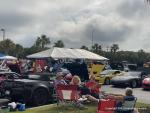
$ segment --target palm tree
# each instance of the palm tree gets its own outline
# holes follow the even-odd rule
[[[51,43],[49,38],[45,35],[41,35],[41,37],[37,37],[37,39],[34,45],[37,49],[45,49],[45,47],[46,45]]]
[[[80,49],[82,49],[89,50],[87,46],[83,45],[83,47],[82,45]]]
[[[45,35],[41,35],[41,45],[42,49],[45,48],[46,45],[49,44],[50,44],[50,39]]]
[[[118,52],[116,51],[120,49],[119,48],[118,44],[113,44],[111,47],[111,52],[115,53]]]
[[[92,51],[99,54],[100,53],[102,52],[102,48],[101,45],[100,45],[96,43],[92,46]]]
[[[37,47],[41,47],[41,39],[42,38],[38,37],[35,43],[36,48]]]
[[[62,40],[58,40],[58,41],[54,43],[54,47],[58,47],[63,48],[65,46]]]

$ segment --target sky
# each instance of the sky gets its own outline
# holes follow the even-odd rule
[[[16,43],[23,45],[24,47],[28,47],[32,46],[35,41],[37,37],[43,34],[47,35],[50,39],[52,43],[58,40],[62,40],[66,47],[73,48],[80,48],[83,44],[90,48],[92,44],[92,33],[93,35],[93,43],[97,43],[102,45],[103,49],[105,49],[113,44],[119,44],[120,50],[125,50],[138,51],[139,49],[143,49],[146,51],[150,52],[150,5],[146,4],[146,0],[0,0],[0,28],[4,28],[6,32],[6,37],[12,40]],[[0,40],[2,40],[2,31],[0,31]]]

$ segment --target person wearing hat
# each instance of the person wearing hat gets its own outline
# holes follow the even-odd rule
[[[64,79],[63,74],[62,72],[58,72],[56,75],[56,80],[55,78],[54,85],[56,86],[62,84],[63,85],[67,85],[67,84]]]

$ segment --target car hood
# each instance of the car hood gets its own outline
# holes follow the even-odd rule
[[[116,81],[119,80],[117,81],[122,80],[123,81],[124,80],[128,80],[136,78],[140,78],[136,76],[115,76],[117,77],[113,77],[112,80],[112,81]]]
[[[144,85],[145,84],[150,84],[150,77],[146,78],[143,80]]]

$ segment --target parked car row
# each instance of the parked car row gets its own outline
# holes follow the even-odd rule
[[[134,88],[142,86],[144,89],[148,89],[149,88],[150,90],[150,76],[147,74],[143,72],[138,71],[134,71],[126,72],[118,70],[105,70],[95,77],[95,79],[101,84],[103,84],[107,85],[111,84],[115,86],[128,86]]]
[[[113,78],[112,77],[111,84],[117,86],[123,85],[128,86],[129,86],[133,88],[135,88],[139,86],[142,86],[142,80],[148,76],[141,72],[126,72],[126,74],[125,72],[123,76],[117,76]]]
[[[37,106],[45,104],[49,102],[53,102],[55,98],[54,97],[54,85],[53,81],[54,79],[54,75],[50,73],[41,73],[26,75],[20,75],[14,72],[0,72],[0,96],[4,98],[5,97],[9,98],[12,100],[10,101],[20,102],[31,103],[31,105],[33,105]],[[146,78],[148,77],[145,73],[139,72],[126,72],[118,70],[106,70],[96,76],[96,80],[100,82],[101,84],[105,84],[107,85],[111,84],[116,86],[125,85],[129,86],[134,88],[139,86],[143,86],[144,89],[150,88],[150,78]],[[70,80],[70,75],[69,78]]]

